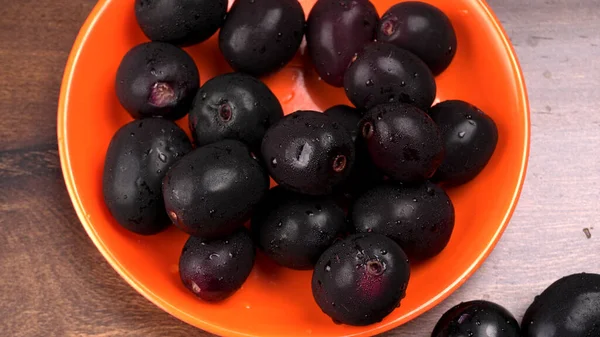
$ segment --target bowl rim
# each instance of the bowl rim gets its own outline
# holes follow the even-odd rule
[[[126,270],[106,246],[87,217],[75,183],[71,165],[66,129],[67,121],[67,110],[73,77],[81,52],[90,33],[106,8],[114,0],[98,0],[79,31],[69,55],[61,85],[57,118],[57,133],[60,161],[64,179],[71,200],[78,217],[84,228],[94,244],[111,266],[125,281],[139,293],[155,305],[175,317],[191,325],[212,333],[224,336],[256,336],[242,332],[230,330],[223,326],[214,324],[180,310],[166,300],[155,294]],[[414,319],[440,303],[466,282],[483,263],[496,245],[506,228],[513,214],[522,191],[526,174],[530,149],[530,110],[527,92],[522,70],[513,47],[506,33],[499,20],[485,0],[468,0],[475,2],[484,12],[496,33],[501,39],[504,49],[510,62],[512,72],[516,79],[519,107],[523,112],[524,135],[519,177],[517,185],[512,195],[509,208],[492,239],[470,266],[453,282],[441,292],[431,299],[406,315],[402,319],[398,319],[382,324],[375,325],[370,329],[346,336],[367,336],[388,331]]]

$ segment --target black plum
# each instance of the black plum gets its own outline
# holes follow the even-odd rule
[[[457,47],[457,38],[450,19],[440,10],[436,7],[426,3],[417,1],[407,1],[395,5],[386,11],[382,17],[377,32],[377,41],[391,43],[398,47],[405,49],[413,53],[426,63],[435,75],[440,74],[450,65],[456,53]]]
[[[135,0],[135,11],[137,22],[144,33],[151,41],[160,41],[182,46],[187,46],[199,43],[206,40],[214,34],[223,24],[227,10],[227,0]]]
[[[179,260],[179,274],[184,285],[200,299],[211,302],[221,301],[229,297],[241,287],[251,272],[255,259],[255,249],[251,238],[246,228],[241,228],[229,236],[213,240],[207,240],[191,236],[186,242]]]
[[[171,224],[163,203],[161,186],[163,177],[173,164],[187,153],[192,150],[191,144],[184,131],[172,122],[162,119],[147,119],[128,123],[119,129],[114,135],[110,143],[106,156],[103,174],[103,194],[106,205],[117,222],[127,229],[138,234],[148,235],[158,233]]]
[[[579,273],[567,276],[560,279],[552,284],[537,297],[527,310],[522,321],[523,337],[593,337],[600,336],[600,274]]]
[[[431,337],[522,337],[518,323],[512,314],[502,306],[488,301],[471,301],[462,303],[448,310],[439,320],[432,333]],[[542,335],[545,337],[552,337],[549,335]],[[562,337],[568,336],[559,335]]]
[[[455,220],[455,211],[452,201],[442,188],[430,182],[426,182],[422,184],[407,186],[399,186],[388,184],[379,186],[370,190],[356,200],[352,208],[352,222],[356,231],[363,233],[377,233],[385,235],[396,241],[411,259],[422,260],[430,258],[440,253],[447,245],[453,231]]]
[[[337,123],[328,116],[314,111],[298,111],[286,116],[270,128],[265,135],[261,148],[265,164],[274,180],[281,185],[293,191],[305,194],[318,195],[330,194],[335,186],[343,182],[350,174],[355,158],[355,148],[351,136],[345,128]]]
[[[337,323],[360,326],[369,325],[379,322],[397,308],[405,295],[410,276],[410,270],[407,256],[396,243],[383,235],[375,234],[357,234],[337,242],[327,250],[323,254],[318,261],[312,276],[312,290],[314,298],[321,309]]]
[[[147,42],[139,45],[130,50],[123,58],[117,71],[116,80],[116,94],[121,104],[134,118],[155,117],[161,117],[172,120],[181,118],[188,113],[199,86],[199,73],[193,59],[183,50],[170,44],[159,42]]]
[[[445,158],[433,177],[434,180],[450,185],[458,185],[466,183],[476,177],[484,168],[494,153],[498,140],[498,130],[493,120],[482,111],[473,105],[463,101],[453,100],[437,104],[429,110],[429,115],[439,127],[445,146]]]
[[[244,224],[250,218],[252,210],[260,201],[269,188],[269,180],[267,175],[259,161],[253,158],[248,148],[241,142],[234,140],[224,140],[197,149],[191,152],[174,165],[164,178],[163,185],[164,200],[168,215],[176,226],[191,235],[197,236],[208,239],[223,237],[231,233]]]
[[[377,105],[392,102],[402,102],[412,104],[423,110],[430,108],[436,96],[436,84],[432,73],[425,63],[412,53],[387,43],[373,42],[365,47],[346,72],[344,78],[344,85],[346,94],[352,103],[358,108],[369,109]]]
[[[402,182],[413,183],[423,181],[432,177],[436,170],[442,162],[444,155],[444,145],[438,128],[434,122],[426,113],[415,107],[404,103],[387,103],[375,107],[367,112],[361,121],[362,134],[365,139],[371,158],[376,166],[392,179]]]
[[[379,17],[373,4],[367,0],[318,0],[310,12],[307,23],[307,48],[313,64],[320,77],[326,82],[337,87],[343,87],[343,75],[363,46],[375,38]]]
[[[269,127],[283,116],[283,110],[277,98],[265,84],[252,76],[241,73],[229,73],[212,78],[201,87],[195,99],[189,118],[189,125],[197,146],[203,146],[224,139],[237,139],[245,143],[254,151],[259,151],[264,134]]]
[[[356,158],[350,175],[343,184],[337,187],[334,192],[338,192],[350,198],[351,199],[363,193],[383,180],[383,176],[371,161],[365,141],[361,135],[361,131],[359,126],[363,113],[358,109],[345,105],[336,105],[324,111],[324,114],[328,115],[331,119],[344,127],[350,134],[355,144],[355,154]]]
[[[236,0],[228,13],[226,21],[219,34],[219,47],[226,60],[234,70],[248,73],[255,76],[261,76],[277,71],[291,61],[298,49],[303,38],[305,25],[305,16],[302,8],[297,0]]]
[[[252,232],[258,246],[272,259],[278,264],[292,269],[303,270],[312,269],[323,252],[340,236],[348,229],[344,211],[339,207],[331,197],[311,197],[288,191],[278,186],[270,191],[271,196],[265,198],[266,204],[255,211],[252,220]]]

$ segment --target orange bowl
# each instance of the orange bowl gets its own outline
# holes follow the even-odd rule
[[[61,162],[67,187],[80,220],[96,246],[117,272],[136,290],[162,309],[192,325],[220,335],[235,336],[365,336],[383,332],[407,322],[436,305],[458,288],[484,261],[502,234],[516,205],[524,179],[528,155],[530,126],[526,91],[521,72],[513,50],[497,19],[483,0],[427,0],[449,16],[457,32],[458,50],[452,65],[437,78],[438,88],[437,100],[462,99],[477,105],[496,121],[499,131],[499,143],[491,161],[481,174],[469,184],[448,191],[456,207],[456,227],[448,247],[436,258],[414,266],[406,297],[401,306],[380,323],[365,327],[353,327],[335,324],[315,305],[310,288],[311,272],[299,272],[277,267],[260,255],[256,265],[242,289],[221,304],[199,302],[181,283],[178,273],[178,259],[187,236],[173,227],[157,236],[145,237],[125,231],[111,216],[102,198],[102,173],[104,157],[111,138],[118,128],[131,119],[120,105],[114,91],[114,78],[121,59],[128,50],[145,39],[135,20],[132,0],[100,0],[83,26],[70,55],[63,81],[58,112],[58,138]],[[301,109],[325,109],[335,104],[348,103],[342,89],[333,88],[320,81],[301,52],[284,70],[264,79],[280,100],[286,113]],[[218,50],[216,36],[206,42],[187,49],[197,62],[203,82],[218,74],[231,71]],[[373,0],[380,15],[398,0]],[[300,0],[307,14],[316,0]],[[187,129],[187,119],[178,123]]]

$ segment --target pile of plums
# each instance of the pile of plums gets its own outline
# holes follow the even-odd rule
[[[410,276],[409,261],[422,261],[438,255],[450,241],[455,219],[454,205],[442,187],[464,184],[477,176],[491,159],[499,135],[492,119],[473,105],[456,99],[432,106],[436,95],[435,76],[447,69],[457,50],[456,36],[450,20],[441,10],[422,2],[402,2],[391,7],[381,18],[369,0],[317,0],[307,19],[298,0],[236,0],[228,12],[226,0],[136,0],[135,13],[139,26],[151,41],[134,47],[123,58],[116,75],[116,95],[123,106],[135,120],[118,129],[109,146],[104,166],[103,189],[105,202],[116,221],[128,230],[143,235],[157,234],[172,224],[190,235],[178,262],[182,283],[201,300],[220,301],[230,296],[242,286],[254,265],[256,246],[280,266],[300,270],[314,269],[311,288],[318,306],[336,322],[362,326],[379,322],[401,304]],[[305,35],[308,55],[323,82],[343,88],[354,106],[336,105],[322,112],[305,110],[285,115],[279,100],[259,78],[281,69],[296,55]],[[456,307],[443,318],[434,336],[454,336],[466,322],[501,318],[509,330],[515,320],[499,307],[477,302]],[[219,50],[235,72],[219,75],[200,85],[199,72],[192,58],[181,47],[203,42],[218,31]],[[173,121],[188,115],[193,144]],[[270,189],[270,177],[279,185]]]

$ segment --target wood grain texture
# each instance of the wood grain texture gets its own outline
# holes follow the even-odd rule
[[[56,110],[60,81],[68,53],[80,26],[94,4],[95,0],[2,0],[0,11],[0,181],[0,330],[4,336],[210,336],[163,312],[134,291],[107,264],[86,235],[73,210],[62,179],[56,144]],[[501,303],[520,318],[535,295],[559,277],[576,272],[599,272],[600,221],[600,157],[597,152],[600,141],[600,113],[598,109],[600,84],[600,0],[489,0],[512,40],[524,70],[530,96],[532,115],[532,144],[529,171],[520,203],[510,225],[497,247],[479,271],[444,303],[410,323],[386,334],[386,336],[427,337],[443,311],[462,301],[481,298]],[[586,237],[583,228],[590,228],[591,238]]]

